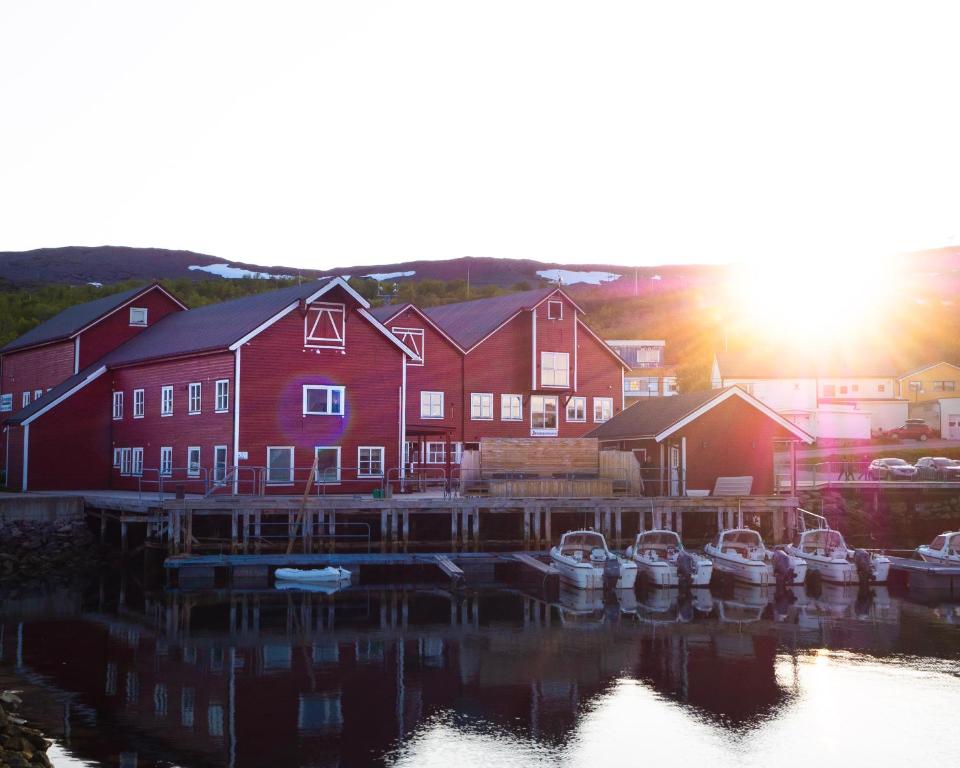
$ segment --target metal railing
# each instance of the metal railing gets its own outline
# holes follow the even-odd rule
[[[918,468],[915,473],[898,474],[894,471],[878,467],[872,467],[871,461],[827,461],[810,464],[798,464],[796,468],[797,489],[814,488],[828,484],[857,483],[868,481],[883,483],[923,482],[929,484],[960,483],[960,474],[950,477],[944,471],[930,468]],[[779,466],[775,473],[776,484],[779,491],[788,491],[791,486],[791,472]]]
[[[176,494],[182,491],[185,494],[206,495],[210,487],[209,470],[203,466],[188,468],[170,468],[164,472],[157,468],[142,468],[138,474],[124,475],[120,477],[136,478],[137,482],[138,499],[142,501],[143,493],[156,492],[161,501],[169,494]]]
[[[601,474],[599,470],[595,472],[581,472],[562,469],[533,471],[529,467],[515,468],[503,468],[496,471],[489,471],[476,468],[460,470],[458,474],[460,494],[464,496],[481,495],[488,492],[491,482],[504,481],[545,480],[574,481],[605,480],[611,481],[613,494],[653,497],[682,496],[689,490],[685,488],[686,473],[682,467],[670,468],[639,466],[628,476],[616,477]]]

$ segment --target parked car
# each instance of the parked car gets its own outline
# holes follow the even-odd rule
[[[941,480],[960,481],[960,461],[944,457],[922,457],[916,463],[916,468],[918,472],[918,478],[926,480]]]
[[[871,478],[877,480],[910,480],[915,478],[918,472],[917,468],[900,458],[878,458],[873,460],[869,466],[868,471]]]
[[[891,437],[897,439],[914,439],[924,441],[930,438],[935,438],[939,436],[937,431],[932,428],[922,419],[907,419],[903,426],[889,430],[885,434],[886,437]]]

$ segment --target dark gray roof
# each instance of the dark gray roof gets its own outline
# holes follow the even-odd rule
[[[650,397],[633,404],[590,432],[585,436],[606,440],[620,440],[652,438],[712,400],[720,396],[730,388],[714,389],[663,397]]]
[[[112,367],[163,357],[173,357],[227,348],[292,303],[308,297],[334,278],[330,277],[279,290],[266,292],[229,301],[208,305],[187,311],[172,313],[104,357],[100,362]]]
[[[33,328],[0,349],[0,354],[51,342],[68,339],[87,326],[122,305],[127,301],[153,288],[156,284],[131,289],[88,302],[71,306],[49,319]]]
[[[374,316],[379,322],[384,323],[392,317],[412,305],[408,302],[398,304],[388,304],[373,308],[369,310],[370,314]]]
[[[464,349],[468,350],[490,333],[520,311],[531,309],[558,288],[555,286],[533,290],[508,294],[465,302],[437,306],[424,310],[425,314]]]
[[[103,366],[102,362],[97,362],[65,380],[45,393],[39,398],[2,420],[3,423],[11,423],[16,424],[20,423],[83,381],[91,374]]]

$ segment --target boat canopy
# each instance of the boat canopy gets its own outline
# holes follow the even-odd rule
[[[638,535],[638,547],[645,548],[653,548],[670,547],[681,548],[680,540],[678,534],[672,531],[659,530],[645,532]]]
[[[725,531],[717,535],[714,541],[715,546],[721,546],[721,540],[723,547],[758,547],[762,546],[762,540],[758,532],[750,529],[739,529]]]
[[[813,552],[817,550],[821,550],[825,552],[837,549],[846,549],[845,541],[839,531],[828,529],[815,529],[796,534],[795,539],[795,546],[806,552]]]
[[[602,535],[596,532],[582,531],[573,531],[563,535],[560,546],[561,553],[566,554],[576,551],[584,551],[588,553],[595,549],[601,549],[606,551],[606,544]]]

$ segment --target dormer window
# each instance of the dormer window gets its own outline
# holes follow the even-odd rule
[[[304,347],[343,349],[345,345],[345,308],[343,304],[325,303],[316,303],[308,306],[305,318]]]
[[[145,327],[148,323],[148,310],[144,308],[131,307],[129,311],[129,326],[138,326]]]
[[[561,301],[551,300],[547,302],[547,313],[548,319],[554,320],[555,319],[563,319],[563,302]]]

